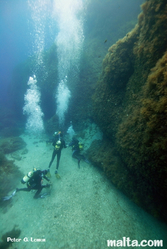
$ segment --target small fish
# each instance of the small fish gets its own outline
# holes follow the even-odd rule
[[[104,42],[105,44],[107,42],[107,38]]]

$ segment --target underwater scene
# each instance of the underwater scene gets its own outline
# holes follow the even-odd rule
[[[0,249],[95,249],[118,248],[167,248],[167,4],[166,0],[16,0],[0,0]]]

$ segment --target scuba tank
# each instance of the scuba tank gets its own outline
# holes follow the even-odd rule
[[[55,150],[59,150],[61,146],[61,140],[59,140],[56,142],[55,149]]]
[[[82,150],[83,150],[84,147],[82,143],[81,145],[80,141],[78,144],[80,152]]]
[[[56,132],[55,135],[58,136],[58,141],[57,141],[55,146],[55,150],[59,150],[61,146],[61,141],[60,136],[61,132],[59,131],[60,132]]]
[[[25,175],[21,181],[21,183],[25,184],[25,182],[26,184],[29,180],[33,175],[35,170],[36,172],[36,169],[34,168],[33,171],[28,172],[27,175]]]

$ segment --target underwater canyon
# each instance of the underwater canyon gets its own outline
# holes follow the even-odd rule
[[[76,131],[81,134],[88,121],[96,123],[103,134],[103,139],[99,141],[95,140],[87,151],[88,158],[94,166],[103,170],[108,179],[134,202],[156,217],[167,222],[167,101],[167,7],[166,0],[149,0],[145,1],[137,1],[141,7],[141,14],[139,8],[135,9],[135,13],[129,16],[124,15],[120,24],[116,18],[113,20],[111,11],[113,2],[105,1],[108,6],[108,12],[101,1],[91,1],[87,6],[84,28],[84,38],[81,43],[83,47],[80,51],[80,58],[77,62],[80,66],[80,71],[75,65],[71,65],[68,77],[68,87],[71,93],[68,110],[65,114],[65,120],[64,131],[68,127],[71,120]],[[37,83],[41,93],[41,107],[44,113],[44,125],[47,134],[53,134],[55,126],[59,126],[59,120],[55,113],[55,91],[60,80],[60,74],[57,66],[59,61],[57,50],[58,44],[54,43],[48,50],[42,53],[42,62],[36,71]],[[18,128],[18,119],[25,123],[25,118],[22,114],[22,108],[24,104],[24,95],[27,89],[27,84],[29,77],[33,72],[36,57],[35,55],[19,65],[15,69],[10,87],[9,94],[12,104],[8,108],[13,110],[1,111],[1,136],[9,137],[19,135],[24,127]],[[3,164],[7,163],[4,157],[3,144],[0,151]],[[97,18],[96,11],[101,12]],[[106,15],[106,23],[102,21]]]

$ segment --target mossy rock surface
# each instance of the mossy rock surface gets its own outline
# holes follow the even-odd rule
[[[103,69],[95,90],[93,97],[93,115],[94,119],[103,132],[105,138],[102,144],[99,148],[92,148],[91,154],[91,158],[94,164],[102,167],[106,174],[114,184],[137,203],[153,214],[158,214],[163,220],[167,221],[167,143],[167,73],[167,8],[166,1],[147,0],[142,6],[143,11],[138,18],[138,23],[134,29],[130,32],[125,37],[109,48],[108,52],[103,61]],[[114,160],[113,147],[117,150],[119,161]]]
[[[21,233],[21,230],[15,225],[13,229],[10,231],[9,231],[2,235],[1,239],[3,240],[1,241],[0,242],[0,248],[2,249],[6,249],[10,247],[12,243],[10,240],[8,243],[7,238],[8,237],[17,239],[17,237],[18,239]]]
[[[4,203],[2,199],[4,196],[8,195],[9,192],[14,190],[17,186],[20,180],[23,176],[23,175],[18,168],[14,163],[12,160],[7,160],[4,153],[1,150],[0,152],[0,190],[1,188],[0,195],[0,205],[4,205]]]
[[[26,145],[26,144],[23,140],[22,138],[18,137],[8,137],[10,138],[5,138],[0,140],[0,150],[3,151],[4,155],[5,154],[11,153],[24,148]]]

